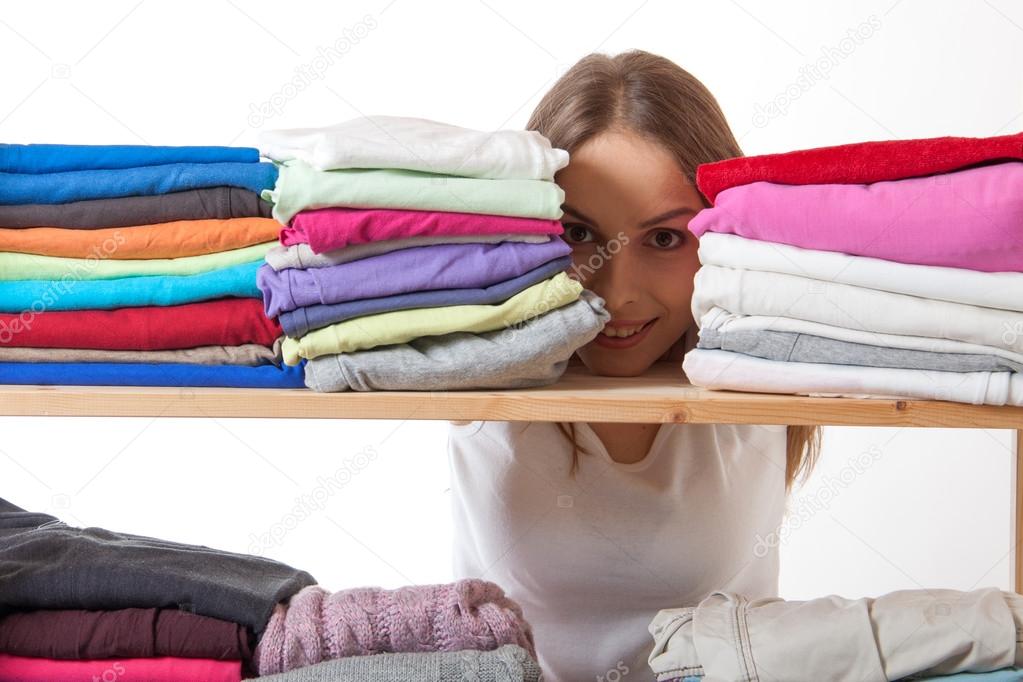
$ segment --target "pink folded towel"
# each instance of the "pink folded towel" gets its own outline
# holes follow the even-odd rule
[[[92,682],[96,680],[115,680],[119,682],[178,682],[184,680],[202,680],[206,682],[241,682],[241,662],[193,658],[165,657],[80,660],[59,660],[16,656],[0,653],[0,680],[7,682]]]
[[[560,222],[553,220],[447,212],[380,209],[362,209],[334,207],[299,212],[280,233],[280,241],[285,247],[307,242],[314,253],[322,253],[356,244],[430,236],[460,236],[506,234],[541,235],[556,235],[564,232]]]
[[[318,586],[307,587],[276,608],[257,647],[255,659],[260,675],[267,675],[338,658],[382,653],[445,652],[465,650],[492,650],[507,644],[515,644],[525,649],[535,658],[532,630],[525,621],[520,607],[505,595],[501,588],[487,581],[469,579],[441,585],[411,586],[390,590],[379,588],[360,588],[331,593]]]

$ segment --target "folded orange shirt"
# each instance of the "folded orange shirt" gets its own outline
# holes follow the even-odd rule
[[[149,259],[186,257],[221,252],[276,240],[282,225],[271,218],[249,217],[243,218],[192,220],[170,222],[158,224],[89,230],[48,227],[22,228],[0,228],[0,251],[16,252],[70,258]]]

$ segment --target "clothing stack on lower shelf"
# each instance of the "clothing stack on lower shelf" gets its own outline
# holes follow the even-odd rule
[[[534,131],[479,132],[419,119],[379,116],[362,118],[328,128],[265,132],[260,144],[263,155],[282,163],[276,187],[262,196],[274,202],[274,216],[286,226],[257,276],[268,316],[278,316],[287,336],[282,348],[286,364],[306,359],[305,384],[317,391],[374,390],[435,390],[526,387],[552,383],[560,377],[574,351],[594,338],[609,317],[602,302],[564,272],[571,264],[569,246],[559,239],[562,193],[552,178],[569,158]]]
[[[265,317],[259,305],[255,273],[279,228],[258,193],[272,186],[278,174],[275,165],[261,162],[254,148],[43,145],[0,145],[0,384],[38,384],[285,387],[302,385],[301,370],[281,366],[277,344],[280,328]]]
[[[116,680],[120,682],[187,680],[226,682],[259,676],[282,682],[537,682],[540,677],[531,629],[518,606],[495,584],[480,580],[462,580],[451,584],[410,586],[391,590],[369,587],[330,592],[315,584],[313,576],[273,560],[101,529],[71,527],[50,514],[30,512],[0,498],[0,681],[17,682]]]
[[[733,592],[715,592],[693,607],[660,610],[648,628],[656,643],[648,660],[658,682],[741,682],[747,680],[783,680],[790,682],[889,680],[946,680],[950,682],[1020,682],[1023,678],[1023,595],[990,587],[965,592],[946,589],[899,590],[873,598],[848,599],[833,595],[805,601],[787,601],[775,598],[751,598]]]
[[[937,399],[978,404],[1023,405],[1023,183],[1023,134],[990,138],[947,138],[858,144],[718,162],[698,169],[698,186],[715,204],[694,217],[689,227],[700,239],[701,268],[697,275],[692,309],[701,329],[698,347],[686,355],[682,368],[692,383],[710,388],[829,396]]]

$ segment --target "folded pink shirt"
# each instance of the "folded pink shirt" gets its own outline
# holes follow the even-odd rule
[[[84,660],[58,660],[7,655],[0,653],[0,680],[7,682],[92,682],[96,680],[115,680],[119,682],[178,682],[182,680],[202,680],[206,682],[239,682],[241,678],[241,662],[171,657]]]
[[[794,186],[760,182],[728,188],[719,194],[715,206],[699,212],[689,223],[689,230],[698,237],[707,231],[729,233],[753,239],[914,264],[956,267],[988,272],[1023,271],[1023,162],[1008,162],[946,174],[865,185],[827,184]]]
[[[557,235],[563,232],[560,221],[552,220],[447,212],[381,209],[364,209],[334,207],[300,212],[280,234],[280,241],[285,247],[307,242],[314,253],[322,253],[356,244],[424,236],[453,236],[510,234]]]

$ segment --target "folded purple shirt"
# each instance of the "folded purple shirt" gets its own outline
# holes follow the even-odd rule
[[[313,330],[350,319],[380,313],[401,310],[459,305],[479,305],[500,303],[529,287],[568,269],[572,263],[571,256],[564,256],[541,265],[519,276],[483,288],[445,289],[412,292],[390,296],[351,301],[334,304],[308,306],[280,314],[280,324],[287,335],[298,338]]]
[[[543,243],[506,242],[496,243],[442,244],[403,249],[331,267],[308,269],[286,269],[276,272],[268,265],[261,266],[257,274],[257,284],[263,294],[264,307],[268,316],[273,317],[301,307],[320,304],[332,304],[426,290],[480,288],[519,276],[549,261],[566,256],[571,252],[571,247],[558,237]]]

